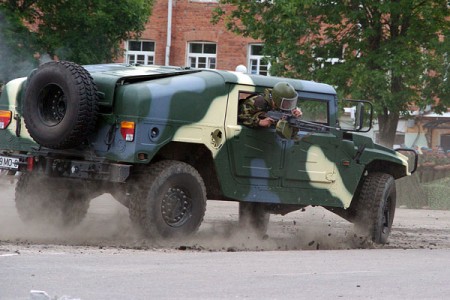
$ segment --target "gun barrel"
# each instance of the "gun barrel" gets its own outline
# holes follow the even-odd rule
[[[300,119],[294,116],[290,113],[286,113],[281,111],[275,111],[271,110],[273,111],[268,111],[265,115],[266,117],[270,117],[271,118],[276,122],[280,120],[286,120],[289,124],[291,126],[300,130],[305,129],[311,131],[323,131],[326,129],[331,129],[340,130],[340,128],[314,122]]]

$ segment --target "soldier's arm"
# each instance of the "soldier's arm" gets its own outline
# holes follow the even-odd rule
[[[270,109],[270,105],[266,99],[263,95],[255,95],[248,98],[240,105],[238,118],[239,122],[249,127],[270,127],[275,121],[269,117],[265,116],[266,111]]]
[[[259,117],[260,113],[253,113],[251,107],[243,103],[241,106],[240,113],[238,117],[239,122],[244,125],[250,127],[258,127],[259,125],[260,118]]]

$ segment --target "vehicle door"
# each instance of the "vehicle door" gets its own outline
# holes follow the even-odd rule
[[[283,141],[277,135],[274,128],[250,128],[238,122],[239,106],[241,102],[257,93],[262,93],[263,89],[257,89],[253,86],[243,86],[236,86],[230,93],[229,98],[236,101],[231,101],[227,112],[226,125],[226,132],[230,165],[232,170],[233,176],[238,183],[263,186],[275,185],[279,185],[281,164],[285,145]]]
[[[336,152],[339,145],[333,130],[325,127],[321,128],[300,128],[300,130],[295,138],[291,140],[285,140],[285,147],[282,177],[282,186],[287,187],[294,187],[303,189],[320,188],[324,188],[329,189],[336,179],[336,163],[335,165]],[[298,105],[301,109],[303,113],[301,120],[317,123],[319,125],[333,126],[330,123],[330,107],[334,102],[334,95],[299,92],[299,96]]]

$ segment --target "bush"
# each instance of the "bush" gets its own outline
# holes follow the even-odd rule
[[[420,182],[423,184],[438,180],[443,178],[450,177],[450,152],[446,153],[442,150],[424,150],[422,154],[419,154],[418,159],[418,166],[416,174],[419,178]],[[411,162],[413,158],[410,156]]]
[[[450,210],[450,178],[448,177],[442,179],[423,184],[423,188],[427,196],[428,200],[428,206],[432,209]]]
[[[397,200],[397,206],[407,207],[413,209],[422,208],[428,206],[427,194],[425,192],[420,182],[419,177],[416,173],[411,176],[407,176],[396,180]]]

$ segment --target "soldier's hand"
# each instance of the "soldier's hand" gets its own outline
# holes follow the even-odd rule
[[[302,112],[300,108],[297,107],[292,110],[292,115],[297,118],[298,118],[302,116]]]
[[[271,118],[267,117],[268,118],[260,119],[259,122],[259,126],[262,127],[270,127],[274,122],[275,121]]]

